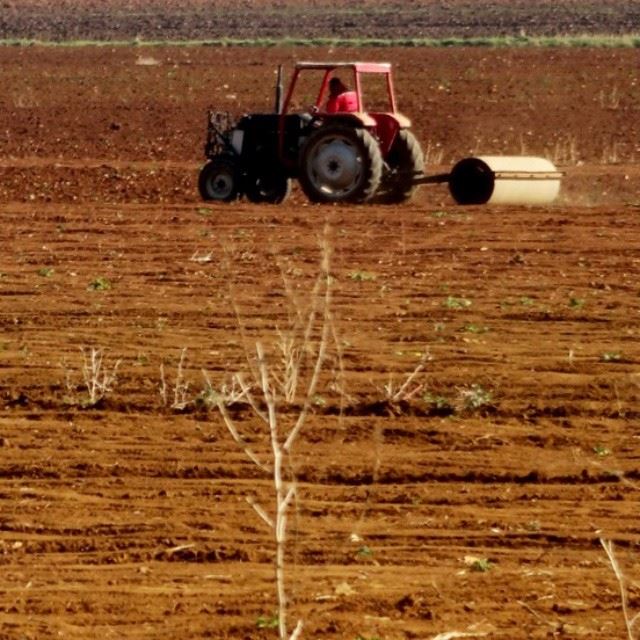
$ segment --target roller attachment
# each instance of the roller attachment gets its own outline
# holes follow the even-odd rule
[[[562,174],[550,161],[544,158],[527,156],[481,156],[462,159],[453,168],[448,178],[449,187],[451,194],[458,204],[468,205],[476,204],[549,204],[558,196]]]

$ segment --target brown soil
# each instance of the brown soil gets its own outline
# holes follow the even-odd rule
[[[201,401],[204,369],[216,385],[247,366],[245,352],[259,339],[271,346],[296,309],[283,284],[283,276],[301,307],[308,305],[319,262],[318,237],[330,223],[335,334],[312,413],[296,446],[292,470],[298,481],[298,499],[290,518],[291,616],[305,619],[304,637],[406,639],[456,631],[494,638],[623,638],[625,633],[617,584],[598,539],[612,538],[629,581],[631,611],[640,610],[638,536],[639,288],[638,52],[633,51],[385,50],[383,56],[396,64],[398,97],[437,170],[470,153],[547,153],[568,171],[559,203],[545,207],[457,207],[443,187],[423,188],[413,204],[399,207],[310,207],[297,191],[285,206],[203,205],[194,192],[208,104],[238,112],[269,108],[274,65],[304,57],[380,58],[380,50],[0,49],[3,89],[0,99],[0,208],[3,250],[0,256],[0,439],[3,455],[0,471],[0,637],[4,639],[275,638],[275,630],[256,628],[259,616],[272,616],[275,607],[272,536],[244,498],[251,496],[270,506],[269,480],[239,451],[214,408]],[[91,347],[103,350],[106,372],[119,364],[111,392],[94,407],[87,407],[81,366]],[[421,389],[403,401],[385,402],[385,384],[405,381],[427,347],[431,357],[414,381]],[[256,451],[268,454],[266,435],[246,405],[233,410]],[[186,408],[171,409],[180,356],[185,348]],[[280,419],[290,427],[297,408],[281,405]],[[160,394],[162,365],[168,390],[165,403]]]
[[[476,0],[420,0],[353,0],[347,3],[340,0],[243,0],[110,0],[107,4],[101,0],[4,0],[0,5],[0,32],[3,38],[34,38],[48,40],[97,39],[101,40],[144,39],[170,40],[232,38],[327,38],[438,38],[475,36],[616,34],[636,32],[640,23],[640,3],[636,0],[484,0],[480,6]]]

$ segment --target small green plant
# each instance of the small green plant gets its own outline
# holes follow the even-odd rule
[[[494,567],[493,563],[489,559],[485,558],[477,558],[471,563],[470,568],[471,572],[477,572],[484,573],[489,571]]]
[[[368,546],[367,545],[363,545],[357,550],[356,555],[360,558],[372,558],[374,554],[373,550]]]
[[[621,353],[617,351],[611,352],[606,352],[601,355],[601,361],[606,362],[619,362],[623,359]]]
[[[540,521],[536,520],[530,520],[525,523],[525,528],[527,531],[534,532],[539,532],[541,529],[541,525]]]
[[[454,408],[450,400],[444,396],[430,393],[429,391],[423,395],[424,402],[428,404],[435,409],[439,411],[449,411],[454,412]]]
[[[500,301],[500,308],[503,310],[509,309],[514,306],[514,302],[510,299],[505,299]]]
[[[479,385],[474,383],[470,387],[459,391],[459,396],[462,408],[468,411],[477,410],[492,404],[492,394]]]
[[[455,310],[459,310],[467,308],[472,305],[472,301],[466,298],[452,296],[448,296],[443,303],[446,308]]]
[[[487,326],[483,326],[472,323],[464,325],[463,331],[467,333],[480,334],[488,332],[489,330]]]
[[[493,568],[494,564],[488,558],[475,556],[465,556],[464,561],[470,571],[474,572],[485,573],[489,571]]]
[[[144,366],[148,364],[149,362],[149,358],[146,353],[142,352],[139,352],[136,357],[136,361],[135,362],[136,366]]]
[[[88,286],[88,290],[97,291],[105,291],[111,289],[112,285],[110,280],[105,277],[99,276],[94,279],[90,282]]]
[[[585,304],[585,300],[583,299],[572,296],[569,298],[569,302],[568,304],[571,309],[579,309],[583,308]]]
[[[279,618],[277,614],[269,615],[260,615],[256,621],[256,627],[259,629],[274,629],[278,628],[279,624]]]
[[[357,270],[349,273],[349,278],[354,281],[362,282],[369,281],[374,281],[377,279],[377,275],[374,273],[366,271]]]
[[[38,269],[37,273],[39,276],[48,278],[53,276],[55,270],[51,267],[41,267],[43,268]]]
[[[593,447],[593,452],[597,455],[601,457],[605,457],[610,455],[611,454],[611,450],[604,445],[602,444],[598,444]]]
[[[316,394],[312,399],[314,406],[319,407],[323,407],[327,405],[327,403],[326,399],[322,396],[318,394]]]

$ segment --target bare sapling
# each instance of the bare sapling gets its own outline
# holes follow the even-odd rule
[[[640,626],[640,612],[632,616],[629,610],[627,586],[627,581],[615,555],[614,546],[612,540],[606,540],[601,538],[600,542],[607,555],[610,565],[613,570],[619,586],[621,604],[628,637],[628,640],[636,640],[640,638],[640,634],[636,634],[636,628]]]
[[[275,579],[277,595],[278,632],[280,640],[296,640],[302,632],[303,620],[298,619],[292,631],[288,627],[288,603],[286,585],[286,569],[287,515],[297,493],[296,483],[290,472],[293,447],[304,425],[314,401],[327,355],[328,345],[335,334],[331,311],[332,279],[330,273],[330,250],[326,231],[321,245],[322,253],[320,268],[306,313],[293,298],[288,331],[278,330],[275,343],[269,352],[261,341],[255,342],[255,353],[245,346],[245,356],[248,372],[232,374],[231,381],[214,390],[207,374],[203,372],[208,388],[207,396],[217,407],[232,438],[256,466],[271,477],[275,496],[274,505],[270,508],[251,498],[246,499],[273,534],[275,543]],[[270,451],[255,451],[229,410],[230,405],[243,401],[250,406],[255,417],[268,428]],[[291,420],[290,411],[286,417],[278,409],[283,403],[298,408]]]
[[[401,383],[396,385],[390,376],[389,382],[383,387],[386,402],[393,404],[404,401],[408,401],[423,390],[423,385],[417,383],[417,377],[423,370],[426,363],[433,359],[428,348],[426,348],[415,368],[409,373]]]
[[[117,378],[117,371],[121,361],[117,360],[110,369],[105,363],[103,349],[94,347],[88,349],[81,347],[82,360],[81,371],[82,380],[87,393],[86,406],[94,406],[108,394],[112,391]],[[72,381],[72,373],[63,362],[66,378],[65,382],[68,392],[71,394],[77,389]]]
[[[190,402],[188,396],[189,382],[185,380],[184,370],[187,348],[182,348],[181,353],[176,372],[172,390],[171,408],[179,411],[184,410]],[[160,394],[163,406],[169,406],[169,390],[165,373],[164,363],[160,364]]]
[[[99,348],[92,348],[88,350],[82,349],[83,361],[83,366],[82,370],[84,382],[88,393],[90,405],[94,405],[111,391],[117,376],[117,370],[120,364],[120,360],[116,361],[111,370],[103,363],[103,350]]]

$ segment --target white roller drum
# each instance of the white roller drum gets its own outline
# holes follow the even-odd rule
[[[452,196],[460,204],[547,204],[553,202],[559,193],[562,173],[558,172],[553,163],[545,158],[529,156],[480,156],[461,160],[453,168],[449,177],[449,185]]]

